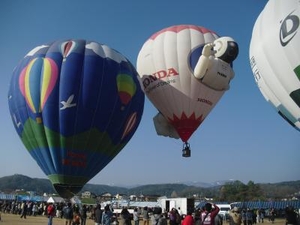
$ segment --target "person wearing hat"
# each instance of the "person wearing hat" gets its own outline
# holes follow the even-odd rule
[[[218,214],[220,209],[219,208],[216,204],[212,203],[206,203],[204,207],[204,211],[201,213],[201,217],[202,225],[214,225],[215,218]]]
[[[242,223],[242,218],[241,213],[240,213],[238,208],[236,207],[234,207],[231,211],[230,209],[229,216],[229,224],[232,225],[241,225]]]

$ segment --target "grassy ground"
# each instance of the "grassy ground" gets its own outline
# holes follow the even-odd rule
[[[44,216],[27,216],[27,219],[20,218],[20,215],[8,214],[6,214],[2,213],[2,220],[0,221],[0,225],[38,225],[36,224],[43,225],[47,225],[48,223],[48,218]],[[53,225],[65,225],[65,219],[55,218],[53,220]],[[285,221],[282,219],[276,219],[274,223],[274,224],[281,225],[285,225]],[[95,224],[93,220],[89,219],[87,221],[87,225],[93,225]],[[268,221],[264,221],[266,222],[260,225],[271,225],[273,224]],[[228,223],[224,223],[226,224],[228,225]],[[141,221],[140,224],[142,225]]]

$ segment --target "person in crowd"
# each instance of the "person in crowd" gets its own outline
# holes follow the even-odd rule
[[[234,207],[231,211],[230,209],[229,216],[229,224],[232,225],[241,225],[242,223],[242,216],[237,207]]]
[[[148,208],[146,205],[143,209],[142,213],[143,219],[143,225],[149,225],[149,215]]]
[[[172,208],[169,213],[169,221],[170,225],[176,225],[181,224],[181,216],[179,214],[177,209],[176,208]]]
[[[255,209],[257,210],[253,210],[253,212],[255,215],[256,220],[255,223],[260,223],[260,217],[259,213],[260,209]]]
[[[32,214],[33,202],[32,201],[28,201],[27,206],[27,215],[31,216]]]
[[[121,220],[121,225],[131,225],[131,216],[127,208],[128,207],[123,207],[123,208],[120,214]]]
[[[63,204],[62,202],[56,205],[56,217],[58,218],[62,218],[62,214]]]
[[[161,214],[160,225],[167,225],[168,224],[167,219],[167,213],[165,212]]]
[[[181,224],[181,220],[182,220],[181,216],[178,211],[179,210],[175,209],[176,215],[176,224],[179,225]]]
[[[74,204],[73,207],[73,211],[77,213],[80,213],[80,208],[78,204]]]
[[[48,225],[52,225],[53,217],[55,217],[56,213],[55,207],[53,203],[49,203],[49,205],[47,207]]]
[[[262,222],[260,223],[264,223],[264,221],[265,211],[262,209],[260,209],[259,212],[259,223]]]
[[[257,214],[255,210],[253,209],[251,210],[252,214],[252,224],[256,224],[257,220]]]
[[[177,211],[180,216],[182,216],[182,212],[180,207],[179,208],[178,206]]]
[[[242,219],[243,225],[247,225],[247,213],[246,209],[243,209],[242,212]]]
[[[222,215],[218,214],[215,216],[214,223],[214,225],[223,225],[223,219],[226,220],[226,216],[225,214],[224,219]]]
[[[20,218],[22,218],[26,219],[27,212],[28,208],[27,202],[23,201],[23,203],[21,205],[21,214]]]
[[[136,208],[138,207],[134,208],[133,216],[134,224],[135,225],[139,225],[139,218],[140,214],[138,208]]]
[[[161,220],[162,208],[160,207],[155,207],[153,211],[153,212],[150,217],[151,217],[151,221],[152,225],[159,225],[161,224]]]
[[[72,225],[80,225],[81,217],[80,218],[80,214],[77,209],[76,211],[75,209],[74,213]]]
[[[112,220],[113,216],[113,214],[110,209],[109,205],[106,205],[104,208],[104,212],[102,214],[101,224],[104,225],[111,225]]]
[[[291,206],[287,206],[285,209],[285,213],[286,225],[297,225],[298,223],[298,214],[295,212],[293,207]]]
[[[169,224],[172,225],[176,225],[177,224],[176,221],[176,210],[177,209],[173,208],[169,211],[168,215],[169,217]]]
[[[202,212],[201,208],[196,208],[194,212],[194,215],[195,225],[200,225],[201,223],[201,212]]]
[[[216,204],[212,203],[206,203],[204,207],[204,211],[201,214],[201,220],[203,225],[214,225],[214,222],[215,218],[219,212],[220,209],[219,208]]]
[[[81,209],[80,211],[81,221],[81,225],[86,225],[87,213],[87,208],[85,204],[84,204]]]
[[[193,217],[192,214],[193,213],[192,210],[189,210],[188,209],[187,214],[183,220],[182,223],[182,225],[194,225],[195,222]]]
[[[247,225],[252,225],[253,223],[253,212],[249,207],[246,212],[246,215]]]
[[[103,213],[101,209],[101,205],[99,204],[97,204],[95,209],[94,218],[95,225],[100,225],[101,223],[102,217],[102,213]]]
[[[34,203],[32,209],[32,215],[35,216],[38,214],[38,208],[37,203]]]
[[[273,222],[274,224],[275,218],[276,213],[274,208],[271,208],[269,218],[269,222],[270,220],[272,224]]]
[[[74,214],[73,216],[74,213],[71,202],[69,202],[63,209],[63,216],[65,220],[65,225],[72,225],[73,218]]]

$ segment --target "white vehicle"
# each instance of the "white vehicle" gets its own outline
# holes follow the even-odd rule
[[[222,216],[223,220],[227,220],[226,219],[228,216],[229,212],[231,209],[231,205],[229,204],[216,204],[220,209],[219,214]]]
[[[163,212],[169,212],[172,208],[176,208],[176,209],[180,208],[181,214],[182,215],[186,215],[188,210],[191,210],[195,208],[194,199],[192,198],[160,198],[162,199],[158,199],[158,205],[162,208]]]

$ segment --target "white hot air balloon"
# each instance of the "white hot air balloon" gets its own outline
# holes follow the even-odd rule
[[[204,120],[223,95],[225,91],[229,89],[229,82],[235,76],[232,67],[232,61],[237,57],[238,51],[238,46],[232,38],[226,37],[220,38],[215,32],[203,27],[192,25],[178,25],[166,28],[154,34],[145,42],[140,51],[137,60],[137,68],[140,78],[141,85],[147,97],[158,110],[160,114],[154,118],[156,130],[159,135],[167,136],[177,138],[179,136],[184,143],[183,156],[190,157],[190,151],[188,141],[191,136]],[[170,125],[174,128],[170,130]],[[164,119],[160,117],[163,115]]]
[[[300,4],[298,0],[272,0],[267,3],[265,7],[256,20],[253,30],[250,46],[250,62],[254,77],[259,89],[264,97],[288,123],[300,131],[300,32],[299,28],[300,24]]]

